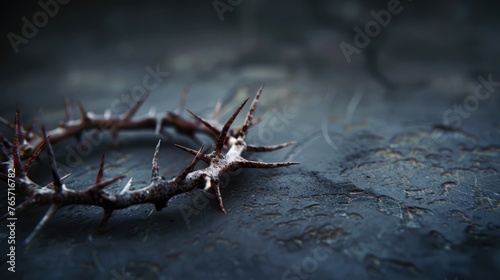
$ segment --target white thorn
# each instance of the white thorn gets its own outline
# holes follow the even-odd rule
[[[204,190],[205,191],[209,190],[212,186],[211,182],[211,178],[207,177],[206,178],[206,184]]]
[[[155,116],[157,111],[156,109],[157,108],[153,106],[153,107],[150,108],[148,112],[148,116],[153,117]]]
[[[155,135],[160,135],[162,126],[162,122],[163,118],[161,116],[157,116],[156,120]]]
[[[132,184],[132,181],[133,177],[131,177],[120,193],[120,195],[122,195],[129,191],[130,188]]]

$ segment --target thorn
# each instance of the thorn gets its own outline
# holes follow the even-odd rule
[[[69,173],[61,177],[61,181],[65,180],[67,178],[73,174],[71,173]]]
[[[39,110],[36,114],[32,119],[27,129],[25,130],[24,135],[27,141],[29,141],[33,138],[30,135],[32,132],[34,125],[37,121],[39,117],[41,111]],[[36,136],[38,136],[37,134]]]
[[[112,126],[111,129],[111,133],[113,144],[116,147],[114,148],[118,148],[119,144],[118,138],[119,130],[116,126]]]
[[[160,200],[155,202],[154,205],[155,205],[155,209],[156,211],[160,211],[164,208],[166,207],[166,199],[162,199]]]
[[[225,143],[227,135],[227,133],[230,127],[241,110],[248,100],[248,98],[246,98],[244,102],[239,106],[233,114],[228,120],[224,126],[221,132],[220,132],[218,140],[214,150],[214,153],[220,155],[223,147]]]
[[[131,187],[133,178],[131,177],[127,183],[124,187],[120,192],[119,194],[122,195],[129,191],[130,187]]]
[[[64,100],[65,113],[66,121],[69,122],[73,117],[72,109],[71,108],[70,101],[68,97],[65,97]]]
[[[31,140],[31,136],[30,135],[32,131],[35,120],[35,118],[33,118],[24,133],[24,136],[27,141],[30,141]]]
[[[77,144],[80,144],[82,140],[82,134],[83,133],[79,132],[75,134],[75,137]]]
[[[19,132],[20,137],[19,140],[19,144],[24,143],[22,142],[26,139],[25,135],[25,131],[22,124],[22,120],[20,111],[19,106],[19,104],[16,104],[16,130],[20,131]]]
[[[104,208],[103,218],[99,226],[99,232],[102,233],[105,226],[110,218],[112,214],[113,210],[108,208]]]
[[[150,117],[155,117],[157,115],[157,111],[156,107],[152,106],[148,111],[147,115]]]
[[[202,156],[203,153],[202,152],[204,145],[204,143],[203,143],[200,148],[191,162],[179,175],[175,180],[179,182],[184,180],[186,177],[192,170],[196,164]]]
[[[149,96],[149,92],[145,92],[141,97],[132,107],[129,111],[122,119],[127,121],[132,119],[132,118],[138,110],[140,107],[148,97]]]
[[[1,156],[1,161],[4,162],[9,161],[10,158],[8,152],[7,143],[6,143],[4,138],[0,135],[0,148]]]
[[[254,161],[245,160],[240,163],[241,165],[241,167],[250,168],[274,168],[283,167],[287,166],[301,164],[298,162],[283,162],[271,163],[267,163],[255,161]]]
[[[214,127],[214,126],[204,119],[191,111],[188,109],[186,109],[190,114],[203,124],[215,135],[219,135],[220,133],[217,128]]]
[[[186,102],[190,91],[191,87],[189,84],[185,86],[183,93],[181,96],[181,97],[178,108],[175,111],[176,114],[177,112],[177,115],[181,115],[185,107]]]
[[[67,178],[73,174],[69,173],[67,174],[63,176],[62,176],[60,180],[62,181],[66,179]],[[44,187],[52,187],[54,186],[54,182],[52,182],[48,184]]]
[[[178,144],[175,144],[173,145],[191,154],[196,156],[198,153],[197,151],[183,146]],[[203,154],[202,154],[200,158],[202,160],[208,163],[210,161],[209,157]]]
[[[89,120],[88,114],[85,109],[81,102],[78,102],[78,106],[81,114],[82,122],[82,123],[86,123],[90,122],[90,118]]]
[[[19,150],[19,144],[22,140],[21,139],[21,133],[20,122],[19,109],[17,106],[16,110],[15,119],[15,134],[13,143],[12,148],[12,156],[14,167],[16,170],[16,177],[20,176],[24,176],[23,170],[21,166],[21,162]]]
[[[193,155],[197,155],[197,151],[183,146],[178,144],[175,144],[173,145]]]
[[[97,192],[101,190],[115,182],[124,178],[125,177],[124,175],[120,175],[120,176],[115,177],[98,183],[86,190],[90,191],[94,191]]]
[[[56,193],[60,193],[62,190],[62,184],[60,180],[61,176],[59,174],[54,154],[52,148],[52,147],[48,139],[49,139],[46,133],[44,126],[42,124],[42,132],[44,137],[47,144],[47,150],[49,157],[51,161],[51,171],[54,182],[54,189]]]
[[[108,108],[106,108],[104,112],[103,117],[104,119],[109,120],[111,118],[112,114],[111,110]]]
[[[162,140],[159,140],[157,146],[156,146],[152,162],[152,176],[151,174],[152,180],[154,180],[160,177],[160,169],[158,163],[159,152],[161,141]]]
[[[0,123],[11,129],[15,132],[15,124],[13,124],[4,118],[2,117],[0,117]]]
[[[287,142],[282,144],[276,145],[267,146],[263,146],[247,145],[247,151],[263,152],[274,151],[282,148],[287,147],[291,145],[296,144],[296,141],[290,141],[292,142]]]
[[[23,172],[26,173],[28,172],[33,162],[38,156],[41,152],[47,143],[47,142],[44,138],[44,141],[39,145],[35,151],[30,157],[25,164],[23,168]]]
[[[240,131],[239,136],[239,138],[244,139],[246,135],[248,128],[251,124],[254,112],[258,103],[258,101],[263,90],[264,86],[264,84],[262,84],[257,92],[257,93],[250,107],[244,122],[244,124]]]
[[[218,183],[215,183],[213,187],[220,210],[225,214],[226,214],[226,211],[224,207],[222,197],[220,192],[220,188]]]
[[[105,155],[103,154],[101,158],[98,174],[96,179],[95,184],[99,184],[102,180],[103,175],[103,171]]]
[[[37,225],[36,227],[30,235],[28,236],[24,242],[26,245],[30,243],[31,241],[41,229],[52,217],[59,208],[61,206],[54,204],[53,204],[46,213],[42,219]]]
[[[205,177],[205,182],[206,180],[205,186],[203,190],[206,191],[207,191],[212,187],[212,183],[210,182],[212,182],[211,178],[207,177]]]
[[[157,116],[156,119],[155,131],[155,135],[160,135],[162,128],[163,117],[161,116]]]
[[[217,102],[213,112],[211,120],[212,119],[214,120],[217,119],[220,113],[220,111],[222,107],[222,101],[219,99]]]
[[[7,150],[11,148],[12,147],[12,143],[11,143],[6,139],[2,137],[1,138],[2,143]]]

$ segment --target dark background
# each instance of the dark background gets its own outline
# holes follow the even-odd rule
[[[500,273],[500,178],[497,171],[500,167],[500,89],[494,87],[489,97],[471,104],[481,77],[500,82],[500,20],[496,1],[401,1],[402,11],[395,15],[349,63],[338,46],[343,42],[354,45],[355,27],[363,29],[374,18],[369,12],[387,9],[387,1],[258,1],[244,0],[219,16],[211,1],[73,1],[59,6],[59,10],[16,54],[7,36],[11,32],[22,35],[22,16],[33,22],[33,14],[42,10],[36,1],[5,1],[1,21],[0,115],[11,121],[18,102],[25,124],[35,116],[51,130],[64,118],[63,98],[70,98],[77,117],[76,101],[82,102],[88,110],[100,114],[110,107],[113,114],[123,113],[124,107],[113,107],[114,101],[125,102],[135,86],[140,85],[148,67],[170,73],[152,92],[139,114],[145,114],[154,106],[158,112],[175,109],[185,84],[192,85],[186,107],[207,118],[218,100],[224,101],[221,123],[244,98],[253,95],[261,83],[267,83],[258,112],[268,119],[251,130],[249,144],[273,144],[296,139],[298,145],[269,154],[248,154],[249,159],[269,161],[298,160],[302,165],[272,170],[245,170],[229,176],[222,192],[228,214],[220,214],[214,198],[199,191],[175,197],[161,213],[147,204],[116,212],[102,235],[96,233],[102,210],[90,207],[67,207],[59,212],[28,247],[17,246],[16,275],[9,272],[2,256],[1,274],[19,279],[51,278],[148,279],[343,279],[348,278],[371,279],[492,279]],[[159,136],[150,131],[120,134],[120,148],[114,148],[108,133],[77,162],[68,159],[68,154],[77,147],[73,138],[53,146],[63,173],[73,173],[66,181],[69,188],[82,188],[94,180],[102,152],[107,156],[106,178],[122,174],[140,184],[147,185],[152,153]],[[190,161],[190,156],[172,147],[174,143],[197,147],[187,138],[172,131],[162,145],[160,164],[166,178],[174,176]],[[46,212],[45,206],[18,213],[17,238],[20,244]],[[51,181],[46,154],[29,174],[34,181],[43,185]],[[328,248],[327,259],[315,258],[315,249]],[[1,257],[6,251],[6,231],[1,230]],[[199,214],[184,218],[188,209],[200,209]],[[453,112],[458,106],[470,104],[464,113]],[[4,136],[12,138],[9,129],[1,129]],[[1,203],[6,206],[6,194],[2,193]],[[303,274],[292,272],[298,267]]]

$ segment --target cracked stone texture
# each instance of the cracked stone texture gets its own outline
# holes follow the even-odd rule
[[[225,104],[220,118],[223,122],[246,96],[253,96],[261,82],[267,83],[256,114],[265,114],[265,121],[250,130],[248,144],[274,144],[296,139],[297,145],[271,153],[247,153],[248,158],[268,161],[300,160],[301,165],[271,170],[246,169],[224,176],[222,194],[228,214],[222,215],[212,194],[196,191],[173,198],[167,208],[157,213],[152,205],[142,205],[115,212],[103,234],[96,233],[102,212],[96,207],[71,206],[61,209],[27,249],[21,243],[47,210],[44,206],[17,213],[16,275],[6,271],[6,221],[1,222],[1,278],[154,279],[423,279],[494,279],[500,272],[500,110],[500,87],[495,86],[488,98],[472,100],[480,77],[500,81],[498,21],[492,1],[474,5],[463,2],[401,1],[404,9],[348,64],[339,47],[341,41],[353,43],[353,26],[363,27],[371,18],[369,11],[384,8],[388,1],[318,1],[313,6],[301,1],[283,2],[245,1],[225,13],[221,23],[211,2],[170,3],[74,2],[60,7],[60,12],[15,54],[5,37],[0,83],[2,90],[1,116],[12,121],[16,102],[20,105],[25,124],[35,115],[50,129],[64,118],[63,97],[70,97],[77,115],[76,101],[81,101],[89,111],[101,114],[109,107],[114,115],[123,112],[135,86],[141,85],[147,66],[171,73],[158,84],[138,114],[146,114],[152,106],[158,111],[175,110],[185,84],[192,86],[186,107],[203,116],[209,116],[219,98]],[[131,176],[138,185],[148,184],[153,150],[159,137],[149,130],[138,133],[120,133],[120,148],[114,148],[108,132],[95,139],[97,145],[78,148],[73,138],[53,146],[63,173],[73,173],[64,183],[76,190],[94,182],[101,154],[106,153],[105,178],[123,174],[126,178],[110,188],[118,191]],[[163,141],[159,161],[164,177],[174,177],[192,158],[172,145],[176,143],[197,148],[191,140],[170,130],[170,136]],[[35,4],[26,8],[11,6],[4,34],[21,31],[21,16],[31,17],[40,8]],[[51,181],[46,153],[29,174],[40,185]],[[454,127],[443,125],[443,115],[456,104],[469,106],[463,115],[452,113]],[[0,201],[6,212],[6,191],[2,191]],[[378,71],[368,62],[371,54],[376,58]],[[3,134],[13,137],[5,128]]]

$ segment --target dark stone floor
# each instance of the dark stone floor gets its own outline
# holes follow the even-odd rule
[[[318,1],[313,5],[303,1],[243,1],[224,13],[222,22],[211,2],[188,1],[184,3],[82,2],[73,1],[65,5],[15,54],[6,37],[0,80],[2,96],[1,116],[12,121],[17,102],[25,123],[37,115],[47,128],[54,128],[64,118],[63,97],[70,97],[76,115],[76,101],[82,102],[89,111],[101,114],[108,108],[115,114],[123,113],[123,106],[147,73],[146,67],[170,73],[155,86],[139,114],[146,114],[152,106],[159,112],[176,108],[185,84],[192,85],[186,108],[207,117],[219,99],[224,101],[222,122],[245,97],[253,96],[261,83],[267,83],[257,112],[267,118],[250,132],[248,143],[274,144],[292,140],[299,141],[295,146],[267,154],[248,153],[249,158],[268,161],[300,160],[299,166],[268,170],[239,170],[225,177],[222,193],[228,214],[221,214],[212,195],[197,191],[176,197],[159,213],[150,204],[117,211],[102,234],[96,233],[102,210],[91,207],[71,206],[59,211],[28,248],[18,244],[15,275],[7,271],[5,255],[7,251],[5,221],[1,222],[1,278],[33,279],[46,278],[111,279],[493,279],[500,273],[500,116],[499,21],[491,15],[496,8],[488,1],[476,6],[465,2],[400,1],[403,8],[379,34],[348,63],[339,48],[341,42],[353,43],[355,25],[363,28],[371,19],[370,10],[379,11],[392,1]],[[159,136],[150,131],[120,134],[120,148],[114,148],[109,134],[77,158],[68,155],[77,148],[73,138],[53,146],[63,173],[73,173],[65,182],[71,188],[81,188],[95,179],[101,154],[106,152],[105,176],[127,175],[125,180],[111,188],[119,189],[132,176],[137,184],[148,184],[152,154]],[[170,137],[162,142],[160,165],[166,177],[175,176],[192,158],[172,145],[177,143],[196,148],[191,140],[172,131]],[[47,210],[40,207],[18,213],[17,240],[21,244]],[[21,34],[22,18],[42,9],[35,4],[26,8],[10,6],[8,31]],[[46,154],[32,170],[32,179],[41,184],[51,181]],[[489,91],[476,92],[476,88],[487,80],[493,80]],[[6,210],[6,192],[1,193],[2,211]]]

